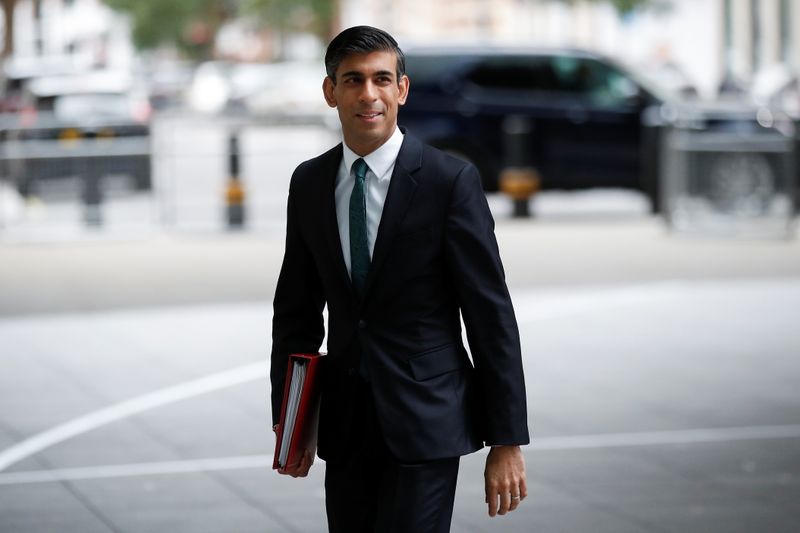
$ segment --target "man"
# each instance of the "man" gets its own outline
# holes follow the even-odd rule
[[[326,462],[326,503],[329,531],[336,533],[442,533],[450,530],[459,458],[489,444],[485,475],[489,516],[513,511],[526,496],[525,465],[519,446],[528,443],[526,401],[518,331],[494,234],[494,225],[476,168],[425,145],[397,126],[397,112],[410,93],[403,54],[390,34],[362,25],[345,30],[330,43],[325,58],[327,74],[322,87],[327,103],[338,110],[344,143],[297,167],[290,184],[285,255],[275,295],[271,365],[273,423],[278,422],[288,353],[317,352],[324,338],[323,307],[328,306],[328,349],[322,389],[318,453]],[[296,477],[306,476],[314,457],[310,450],[300,462],[279,472]],[[462,343],[460,314],[466,327],[472,362]]]

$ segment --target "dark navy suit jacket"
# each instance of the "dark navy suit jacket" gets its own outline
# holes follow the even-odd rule
[[[487,444],[528,444],[525,388],[518,330],[494,234],[494,223],[475,167],[438,151],[406,133],[397,159],[383,211],[363,298],[356,297],[344,262],[335,209],[334,187],[342,155],[342,144],[296,168],[290,184],[285,255],[275,295],[271,363],[273,423],[279,418],[288,353],[318,351],[324,338],[323,307],[328,306],[328,351],[323,386],[318,455],[329,461],[344,457],[359,427],[354,404],[359,357],[365,357],[377,416],[390,452],[403,462],[417,462],[468,454]],[[463,316],[471,355],[471,361],[462,341],[459,310]]]

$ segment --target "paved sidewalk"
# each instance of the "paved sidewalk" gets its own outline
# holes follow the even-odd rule
[[[800,398],[795,391],[800,374],[800,335],[796,326],[800,280],[669,282],[571,288],[521,289],[514,292],[522,333],[533,443],[525,449],[529,472],[529,498],[517,512],[500,519],[488,519],[483,506],[482,452],[463,459],[453,533],[646,532],[705,533],[795,532],[800,521]],[[273,445],[269,427],[267,370],[270,306],[265,302],[1,318],[0,345],[4,370],[0,378],[0,531],[25,533],[160,532],[178,533],[215,532],[321,533],[325,530],[321,463],[305,481],[280,477],[269,470]]]
[[[283,236],[279,233],[211,233],[161,232],[136,239],[99,238],[53,243],[0,243],[0,315],[10,315],[227,302],[270,302],[283,251]],[[728,279],[800,276],[800,239],[767,241],[689,237],[670,234],[659,219],[638,214],[595,218],[513,220],[502,214],[503,205],[496,202],[497,232],[509,284],[512,288],[631,283],[664,280]]]
[[[797,319],[800,306],[800,243],[796,241],[750,241],[674,237],[655,219],[637,214],[516,221],[499,216],[497,232],[521,328],[534,444],[526,448],[531,496],[518,512],[498,520],[484,516],[481,452],[463,459],[453,533],[648,532],[703,533],[795,532],[800,521],[800,367]],[[56,243],[1,243],[0,251],[0,532],[323,533],[322,464],[305,480],[284,479],[270,471],[272,449],[266,376],[272,293],[283,247],[281,235],[248,232],[233,234],[159,233],[135,239],[93,239]]]

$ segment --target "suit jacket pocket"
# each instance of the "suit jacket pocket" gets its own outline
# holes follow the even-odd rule
[[[449,344],[414,356],[408,360],[412,375],[416,381],[421,381],[426,380],[452,371],[457,370],[469,365],[468,357],[457,345]]]

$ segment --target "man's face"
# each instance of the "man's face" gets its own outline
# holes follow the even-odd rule
[[[378,51],[365,54],[353,54],[344,58],[336,72],[336,83],[327,76],[323,84],[324,95],[329,106],[337,108],[345,140],[348,146],[359,155],[366,155],[381,146],[394,132],[397,122],[398,107],[405,103],[409,87],[409,79],[404,75],[398,81],[396,71],[396,54],[391,51]]]

